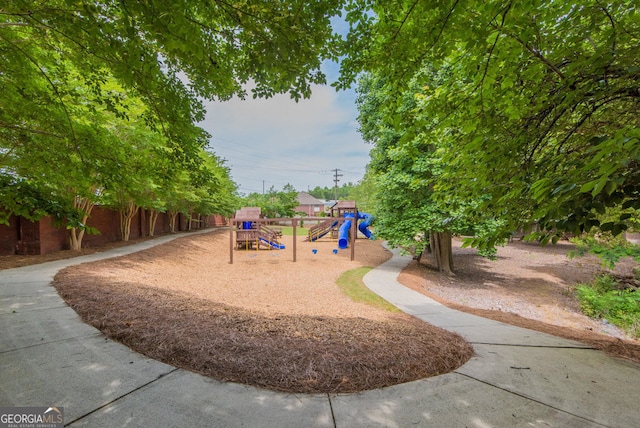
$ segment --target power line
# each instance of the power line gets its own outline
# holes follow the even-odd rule
[[[296,169],[289,168],[283,167],[269,167],[252,165],[248,165],[232,163],[231,166],[233,167],[237,167],[251,169],[260,169],[277,171],[286,172],[284,173],[293,172],[317,173],[319,173],[319,170]]]

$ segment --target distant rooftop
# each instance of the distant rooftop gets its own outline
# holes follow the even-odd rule
[[[325,203],[324,202],[314,197],[308,193],[306,192],[299,192],[297,198],[299,205],[322,205]]]

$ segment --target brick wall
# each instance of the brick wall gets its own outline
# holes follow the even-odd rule
[[[69,249],[69,241],[68,232],[64,224],[56,224],[51,217],[45,217],[39,221],[33,222],[21,217],[10,216],[9,226],[0,225],[0,255],[27,254],[33,255],[42,254],[65,249]],[[88,226],[98,229],[100,234],[85,234],[82,243],[83,248],[97,247],[104,244],[120,240],[120,223],[119,212],[103,207],[95,207],[87,222]],[[149,236],[149,213],[144,210],[140,210],[132,220],[131,226],[130,239]],[[207,227],[227,225],[227,220],[219,215],[212,215],[193,222],[190,229],[194,230]],[[157,220],[154,235],[158,235],[170,232],[169,216],[164,213],[160,213]],[[176,231],[184,231],[189,230],[190,219],[186,215],[179,214],[176,220]]]
[[[70,248],[68,233],[64,224],[59,224],[50,217],[44,217],[39,222],[40,240],[39,253],[36,254],[44,254],[55,251],[66,249]]]
[[[15,254],[16,245],[19,239],[19,235],[18,218],[12,215],[9,219],[9,225],[0,225],[0,255]]]
[[[29,255],[40,254],[40,229],[39,222],[31,221],[21,217],[18,217],[17,226],[17,233],[18,239],[15,246],[15,253],[18,254]]]
[[[119,212],[106,208],[97,206],[93,208],[90,216],[87,221],[88,226],[99,230],[100,234],[91,234],[85,233],[82,243],[82,247],[87,248],[91,248],[102,245],[106,243],[120,240],[120,227]],[[136,238],[137,236],[132,235],[131,238]]]

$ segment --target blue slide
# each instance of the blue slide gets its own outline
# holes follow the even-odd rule
[[[347,219],[341,226],[339,230],[338,237],[338,245],[340,249],[344,249],[348,248],[349,236],[349,231],[351,227],[351,220]],[[358,212],[356,221],[359,219],[365,220],[359,224],[358,229],[369,239],[374,239],[372,232],[368,228],[372,222],[373,218],[370,214]],[[350,213],[345,214],[345,218],[354,218],[354,214]]]
[[[372,220],[373,221],[374,217],[367,213],[358,213],[358,218],[363,220],[358,226],[359,231],[363,234],[369,239],[375,239],[372,232],[367,228],[371,225]]]
[[[259,240],[264,243],[265,243],[275,249],[279,249],[280,250],[285,249],[285,245],[270,241],[262,237],[260,237]]]

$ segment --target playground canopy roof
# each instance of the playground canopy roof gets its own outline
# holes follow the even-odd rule
[[[341,217],[345,213],[355,213],[357,209],[355,201],[337,201],[331,208],[331,217]]]
[[[240,220],[252,220],[262,218],[261,209],[260,207],[244,207],[236,211],[235,215],[235,219]]]

